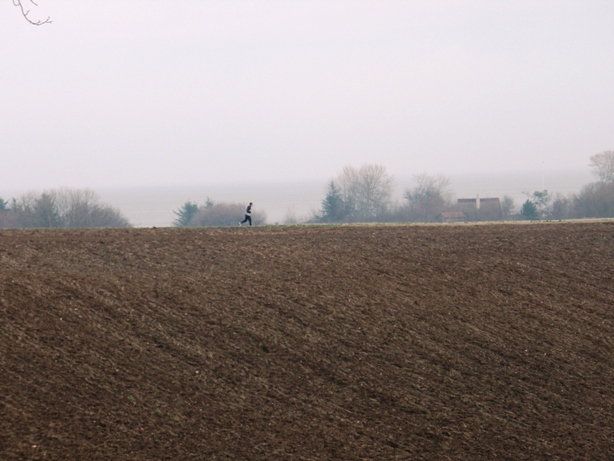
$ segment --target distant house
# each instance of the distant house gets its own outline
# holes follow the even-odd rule
[[[501,219],[501,206],[499,198],[481,198],[478,194],[475,198],[463,198],[457,200],[458,208],[464,212],[465,214],[470,216],[471,220],[494,220]]]
[[[453,211],[451,212],[443,212],[439,214],[437,218],[439,222],[443,222],[447,223],[454,222],[466,222],[466,216],[463,212],[457,211]]]

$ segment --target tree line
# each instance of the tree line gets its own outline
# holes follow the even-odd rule
[[[566,197],[559,193],[553,194],[546,190],[527,193],[527,199],[518,210],[513,197],[505,196],[493,202],[487,202],[482,206],[466,206],[453,199],[449,177],[422,173],[414,176],[415,186],[404,191],[402,204],[393,202],[394,178],[380,165],[365,165],[359,168],[346,166],[339,175],[328,183],[320,211],[311,218],[308,222],[321,223],[385,222],[434,222],[442,219],[445,213],[462,212],[465,221],[484,221],[522,219],[530,220],[545,219],[551,220],[589,218],[614,217],[614,151],[607,151],[591,156],[589,165],[596,181],[583,187],[579,193]]]
[[[567,196],[545,190],[528,193],[526,201],[518,208],[511,197],[505,196],[493,203],[484,203],[482,207],[463,206],[454,200],[449,177],[422,173],[414,176],[415,186],[404,191],[401,204],[393,201],[394,177],[388,174],[384,166],[371,164],[358,168],[347,166],[327,184],[320,210],[304,220],[298,220],[293,214],[285,220],[291,225],[300,222],[319,223],[400,222],[436,222],[445,212],[462,212],[466,221],[483,221],[525,219],[530,220],[550,220],[592,218],[614,218],[614,151],[607,151],[591,156],[589,165],[596,181],[584,186],[579,193]],[[28,193],[10,201],[0,200],[0,228],[64,228],[131,227],[129,221],[115,208],[101,202],[97,194],[90,190],[62,188],[38,193]],[[245,204],[217,202],[207,198],[204,205],[189,201],[176,211],[173,225],[178,227],[237,226],[245,211]],[[252,215],[254,225],[264,225],[267,221],[266,213],[258,208]]]
[[[400,204],[393,202],[394,179],[382,165],[369,164],[358,168],[346,166],[339,175],[328,183],[320,212],[311,218],[309,222],[320,223],[396,222],[435,222],[441,213],[459,210],[453,199],[453,194],[450,188],[450,179],[442,175],[431,175],[423,173],[414,176],[415,186],[404,191],[403,197],[404,201]]]
[[[597,181],[587,185],[577,194],[567,197],[559,193],[553,194],[546,190],[527,193],[526,200],[519,208],[512,197],[504,196],[494,201],[486,201],[479,206],[467,206],[456,201],[450,187],[450,179],[443,175],[431,175],[423,173],[414,176],[415,186],[404,191],[402,203],[394,202],[393,195],[395,184],[394,177],[388,174],[384,166],[376,164],[369,164],[359,167],[347,166],[327,184],[320,210],[300,221],[293,212],[287,214],[284,224],[310,223],[437,222],[447,212],[461,212],[465,221],[528,220],[551,220],[606,217],[614,217],[614,151],[607,151],[590,157],[590,168]],[[216,203],[208,198],[203,205],[189,201],[175,211],[176,219],[173,224],[180,227],[223,226],[236,226],[238,217],[244,213],[244,205],[236,203]],[[254,214],[254,225],[266,224],[266,213],[260,211]]]
[[[591,156],[589,166],[596,181],[585,185],[579,193],[567,197],[559,193],[552,194],[546,190],[533,192],[522,205],[519,215],[522,219],[535,220],[542,219],[553,220],[591,218],[614,218],[614,151],[609,150]]]
[[[129,222],[118,210],[107,204],[101,202],[99,196],[94,192],[88,189],[83,190],[79,189],[62,188],[49,190],[41,193],[30,192],[8,202],[0,198],[0,228],[92,228],[131,227]]]

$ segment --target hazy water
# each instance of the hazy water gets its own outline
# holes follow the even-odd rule
[[[283,223],[290,214],[301,220],[305,220],[320,209],[322,200],[326,192],[326,186],[330,179],[318,181],[284,182],[265,184],[187,185],[151,187],[95,188],[103,201],[119,209],[135,227],[160,227],[171,226],[176,217],[173,212],[181,207],[187,201],[204,204],[208,197],[217,202],[238,202],[246,205],[251,201],[256,209],[266,211],[268,224]],[[501,197],[508,195],[515,199],[518,209],[528,197],[522,193],[545,189],[552,193],[558,192],[567,195],[579,192],[583,186],[591,182],[592,178],[588,171],[566,171],[549,172],[517,172],[504,174],[474,175],[447,175],[451,180],[451,188],[456,198],[473,198],[478,194],[482,197]],[[414,185],[411,177],[397,177],[395,199],[400,204],[405,189]],[[27,191],[5,191],[0,188],[0,197],[7,200]],[[243,217],[237,216],[237,222]]]

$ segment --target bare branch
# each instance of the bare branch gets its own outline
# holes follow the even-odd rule
[[[605,151],[594,155],[590,157],[590,165],[593,175],[598,178],[599,181],[603,183],[614,183],[614,151],[610,150],[611,151]]]
[[[14,5],[20,8],[21,12],[24,17],[30,24],[38,26],[46,24],[53,23],[52,22],[49,16],[43,20],[34,20],[29,17],[30,10],[25,7],[23,3],[24,0],[13,0]],[[36,2],[32,0],[26,0],[34,5],[37,6],[39,5]]]

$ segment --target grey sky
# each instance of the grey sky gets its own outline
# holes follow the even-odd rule
[[[382,163],[393,175],[479,173],[508,170],[562,168],[587,170],[590,155],[614,147],[614,3],[610,0],[445,1],[231,0],[131,0],[40,0],[36,14],[52,16],[53,24],[40,27],[29,26],[9,0],[0,0],[0,158],[0,188],[91,187],[137,185],[161,185],[332,178],[346,164]]]

